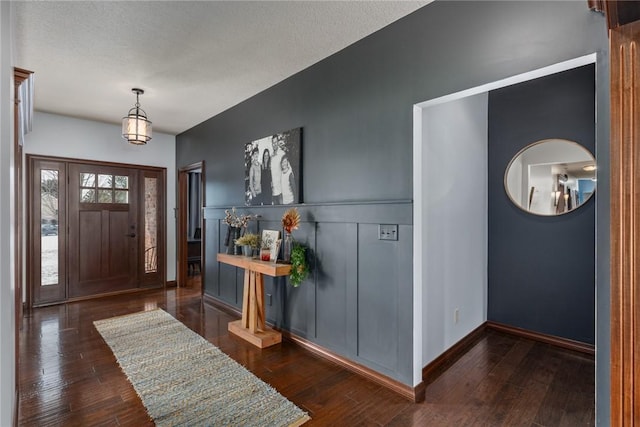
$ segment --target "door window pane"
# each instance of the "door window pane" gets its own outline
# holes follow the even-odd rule
[[[112,203],[113,201],[112,194],[112,190],[107,190],[99,189],[98,192],[98,203]]]
[[[94,187],[95,185],[95,174],[89,173],[81,173],[80,176],[80,183],[81,187]]]
[[[116,190],[115,193],[115,203],[122,203],[127,204],[128,202],[128,191]]]
[[[113,176],[111,175],[107,175],[99,174],[98,177],[98,187],[101,188],[112,188],[113,186]]]
[[[40,207],[41,229],[41,285],[44,286],[58,284],[59,267],[58,244],[58,188],[59,178],[57,170],[41,170],[41,188]]]
[[[120,189],[128,189],[128,176],[115,176],[115,188]]]
[[[81,189],[81,202],[84,203],[95,203],[95,190],[91,189]]]
[[[157,272],[157,215],[157,178],[145,177],[144,184],[144,211],[145,233],[145,273]]]

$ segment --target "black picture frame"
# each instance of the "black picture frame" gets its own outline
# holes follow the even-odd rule
[[[302,128],[297,128],[274,134],[245,144],[244,154],[245,178],[245,202],[246,206],[255,205],[285,205],[301,203],[301,150]]]

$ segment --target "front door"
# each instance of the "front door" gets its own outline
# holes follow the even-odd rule
[[[139,244],[138,215],[137,170],[133,169],[90,164],[70,163],[68,175],[69,224],[68,235],[69,277],[68,298],[116,292],[136,287],[138,279]]]

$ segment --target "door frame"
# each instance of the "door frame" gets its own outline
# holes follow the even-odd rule
[[[611,240],[610,303],[611,346],[610,363],[610,422],[612,426],[632,425],[640,419],[640,388],[637,383],[640,372],[640,317],[637,313],[640,308],[640,274],[637,268],[637,255],[640,250],[640,215],[640,202],[637,197],[638,175],[638,160],[640,156],[640,133],[636,124],[640,118],[640,84],[636,79],[640,66],[635,46],[640,40],[640,20],[610,29],[611,99],[611,129],[610,148],[611,158],[610,177],[611,207],[610,236]]]
[[[21,84],[28,79],[34,72],[22,68],[14,67],[13,78],[14,76],[14,139],[13,143],[14,149],[14,245],[14,281],[15,297],[14,301],[15,307],[15,336],[14,340],[15,344],[15,384],[16,396],[18,396],[19,354],[19,336],[22,329],[22,322],[24,310],[24,288],[23,283],[26,276],[23,269],[25,265],[24,258],[24,206],[24,183],[23,172],[24,168],[23,155],[23,149],[20,143],[19,118],[20,98],[19,93]]]
[[[26,247],[28,255],[26,259],[26,306],[31,309],[34,305],[34,289],[36,285],[33,281],[33,267],[34,269],[32,242],[39,234],[34,231],[33,204],[32,183],[30,177],[33,173],[33,164],[37,161],[46,161],[66,163],[68,168],[69,164],[76,163],[108,167],[137,169],[139,175],[143,176],[146,171],[156,172],[158,177],[161,181],[158,186],[158,194],[161,201],[158,206],[158,242],[162,244],[162,248],[158,250],[158,274],[160,274],[160,280],[158,287],[166,288],[166,236],[167,220],[166,210],[167,196],[166,177],[167,169],[162,167],[111,162],[31,154],[26,154],[27,175],[28,180],[26,188],[27,192],[26,219],[27,228]],[[92,296],[72,298],[67,298],[62,301],[47,303],[42,305],[57,304],[108,295],[123,293],[143,291],[150,288],[149,284],[144,282],[139,268],[137,274],[138,287],[123,291]],[[68,243],[65,239],[64,246],[66,252],[68,249]],[[68,215],[68,199],[64,203]],[[68,277],[63,286],[68,287]],[[142,208],[137,216],[141,217],[143,210]]]
[[[201,211],[206,205],[205,199],[206,193],[204,190],[205,186],[205,161],[199,161],[178,169],[178,184],[177,189],[178,193],[177,198],[178,202],[177,215],[176,240],[177,246],[177,287],[186,287],[187,283],[187,272],[188,268],[187,261],[187,230],[188,220],[187,216],[188,208],[188,173],[193,171],[200,170],[201,176]],[[205,266],[205,221],[202,217],[201,232],[201,266]],[[201,268],[201,276],[202,280],[201,293],[204,294],[204,268]]]

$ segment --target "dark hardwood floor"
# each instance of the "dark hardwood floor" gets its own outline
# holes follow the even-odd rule
[[[470,349],[427,387],[425,403],[414,404],[378,385],[316,356],[285,340],[282,344],[261,350],[228,333],[227,325],[234,317],[200,302],[199,286],[112,297],[36,309],[27,314],[20,337],[19,384],[19,424],[24,426],[153,425],[135,392],[119,368],[110,350],[92,325],[94,320],[160,307],[206,338],[311,415],[312,419],[307,425],[364,426],[576,426],[594,424],[594,361],[592,357],[487,329]]]

